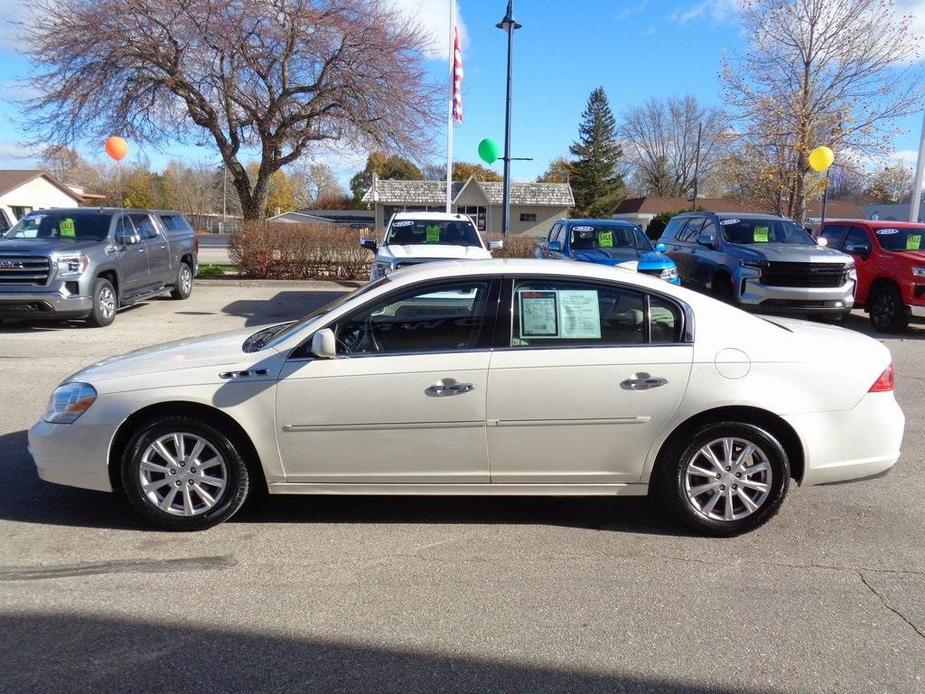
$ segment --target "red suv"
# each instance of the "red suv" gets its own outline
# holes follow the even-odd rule
[[[854,256],[858,278],[854,305],[866,311],[874,328],[880,331],[896,332],[904,329],[911,319],[925,318],[925,224],[889,221],[853,220],[836,220],[822,224],[816,234],[827,240],[828,246]]]

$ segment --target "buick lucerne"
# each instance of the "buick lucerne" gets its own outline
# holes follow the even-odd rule
[[[783,318],[765,319],[653,277],[599,265],[531,260],[439,261],[395,272],[342,297],[301,321],[165,344],[97,363],[71,376],[52,394],[47,411],[29,432],[29,446],[41,477],[50,482],[121,493],[148,520],[173,530],[203,529],[230,518],[255,489],[275,494],[561,495],[658,495],[667,511],[704,534],[731,535],[759,527],[779,509],[791,481],[807,486],[871,477],[887,472],[899,457],[905,419],[894,397],[891,355],[878,341],[840,328]]]

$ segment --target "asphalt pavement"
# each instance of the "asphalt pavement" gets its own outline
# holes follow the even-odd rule
[[[576,691],[925,691],[925,328],[884,340],[895,356],[898,398],[908,418],[903,456],[891,475],[871,482],[792,490],[779,515],[756,533],[725,540],[689,536],[664,518],[657,506],[644,499],[537,499],[274,497],[210,531],[192,534],[165,533],[144,525],[113,495],[60,487],[39,481],[26,450],[26,430],[43,411],[49,393],[65,376],[92,361],[157,342],[297,317],[344,290],[335,284],[198,282],[189,301],[154,300],[122,312],[109,329],[88,329],[74,323],[0,326],[0,691],[397,691],[403,692]],[[846,326],[868,332],[859,313]]]

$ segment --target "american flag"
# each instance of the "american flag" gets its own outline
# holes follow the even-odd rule
[[[463,77],[463,72],[460,41],[458,26],[454,26],[454,33],[453,46],[454,50],[453,65],[453,107],[452,116],[455,121],[461,123],[463,119],[462,102],[461,85]]]

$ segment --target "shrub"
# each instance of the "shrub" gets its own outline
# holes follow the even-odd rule
[[[233,235],[230,242],[230,256],[237,265],[241,275],[252,278],[281,279],[316,279],[337,281],[367,279],[372,256],[369,251],[359,246],[361,235],[358,231],[320,224],[292,224],[256,222],[245,224],[241,231]]]
[[[535,237],[529,236],[515,236],[511,235],[504,238],[504,246],[501,250],[492,252],[492,257],[497,258],[534,258]]]

